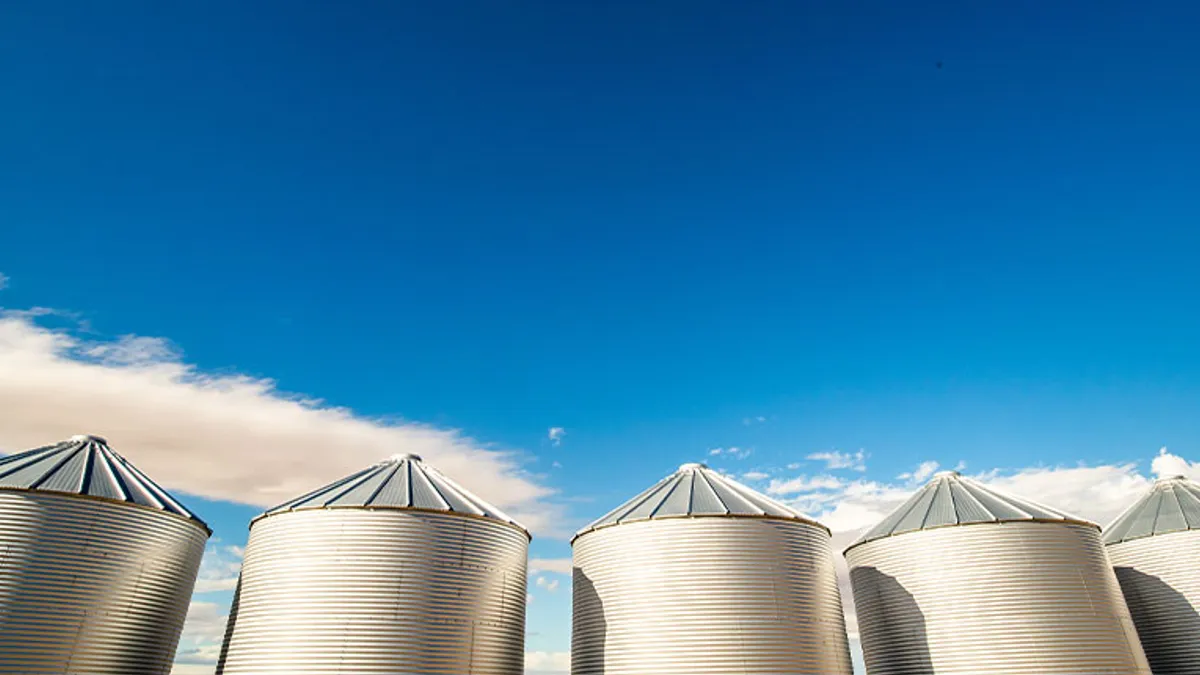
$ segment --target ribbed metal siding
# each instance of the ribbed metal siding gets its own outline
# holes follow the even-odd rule
[[[153,509],[45,492],[0,491],[0,674],[165,675],[171,669],[208,533],[196,522]]]
[[[528,535],[513,526],[483,518],[409,510],[348,508],[299,511],[268,516],[254,523],[246,550],[237,594],[216,673],[281,673],[295,675],[387,673],[517,675],[523,672]]]
[[[848,675],[852,669],[828,532],[803,521],[731,517],[700,517],[646,521],[612,526],[585,533],[574,541],[572,668],[573,675],[658,675],[801,674]]]
[[[1200,531],[1193,530],[1154,536],[1108,546],[1108,552],[1132,615],[1154,675],[1200,675]]]
[[[946,527],[899,535],[862,544],[847,551],[865,661],[870,675],[960,674],[965,675],[1149,675],[1149,669],[1115,577],[1095,527],[1065,523],[1010,522]]]

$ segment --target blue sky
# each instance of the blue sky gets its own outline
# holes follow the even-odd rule
[[[320,399],[365,419],[427,424],[520,457],[500,469],[556,494],[533,498],[568,532],[686,461],[707,457],[730,473],[766,473],[757,485],[827,474],[890,487],[924,461],[1016,475],[1032,467],[1124,467],[1145,476],[1160,446],[1195,458],[1200,443],[1200,312],[1198,172],[1200,57],[1193,35],[1200,9],[1188,3],[930,3],[922,10],[890,3],[342,3],[127,3],[9,3],[0,12],[0,65],[6,95],[0,122],[0,306],[54,308],[57,316],[19,316],[24,329],[51,321],[91,344],[136,334],[170,341],[165,360],[200,374],[272,379],[278,390]],[[530,650],[551,653],[568,649],[569,589],[533,587]],[[193,500],[226,546],[240,546],[260,500],[238,506],[233,488]],[[830,469],[807,454],[862,449],[866,468]],[[564,540],[539,536],[532,555],[559,561],[570,554]],[[0,433],[0,447],[15,449],[27,436]],[[566,429],[559,445],[547,438],[551,427]]]

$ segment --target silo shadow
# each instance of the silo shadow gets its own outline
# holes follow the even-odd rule
[[[850,576],[867,672],[871,675],[933,675],[934,671],[929,650],[925,617],[914,598],[896,579],[872,567],[851,568]]]
[[[242,583],[242,574],[239,575],[227,621],[226,628],[224,635],[215,670],[215,675],[222,675],[224,672],[230,646],[231,639],[233,635],[237,621],[241,597]]]
[[[1156,576],[1128,567],[1113,567],[1153,673],[1200,673],[1200,614],[1190,601],[1177,590]]]
[[[607,624],[603,603],[593,583],[579,567],[574,567],[572,576],[573,596],[571,655],[571,675],[602,675],[605,671],[605,646],[607,635]]]

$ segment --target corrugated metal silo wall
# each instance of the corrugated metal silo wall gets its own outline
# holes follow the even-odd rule
[[[528,535],[516,528],[488,519],[410,510],[349,508],[304,510],[265,517],[253,524],[217,674],[438,673],[484,675],[518,675],[523,672]]]
[[[170,672],[208,534],[199,524],[154,509],[44,492],[0,491],[0,673],[22,674],[164,675]]]
[[[902,534],[853,547],[847,553],[866,667],[870,675],[958,674],[963,675],[1041,675],[1064,674],[1149,675],[1149,669],[1119,587],[1095,528],[1074,524],[1025,522],[955,526]]]
[[[847,675],[852,671],[829,534],[819,527],[796,521],[725,517],[658,519],[606,527],[580,536],[574,543],[572,670],[573,675],[655,675],[802,674]]]
[[[1157,675],[1200,675],[1200,531],[1186,531],[1159,535],[1108,546],[1108,552],[1153,671]]]

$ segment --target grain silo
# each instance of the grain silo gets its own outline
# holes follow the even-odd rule
[[[96,436],[76,436],[64,442],[0,458],[0,674],[165,675],[171,668],[209,530],[201,521]]]
[[[519,675],[523,672],[528,532],[495,507],[479,499],[413,455],[399,455],[263,513],[252,522],[239,583],[216,673],[223,674],[434,673],[484,675]]]
[[[573,675],[656,675],[799,674],[848,675],[852,670],[828,530],[820,524],[700,464],[684,464],[678,471],[579,532],[573,540],[573,614],[571,668]]]
[[[1149,661],[1155,675],[1200,675],[1200,484],[1180,475],[1156,482],[1152,489],[1105,530],[1104,541]]]
[[[1095,524],[995,490],[951,471],[938,476],[846,550],[867,670],[872,675],[958,674],[963,675],[1093,675],[1147,675],[1151,674]]]

